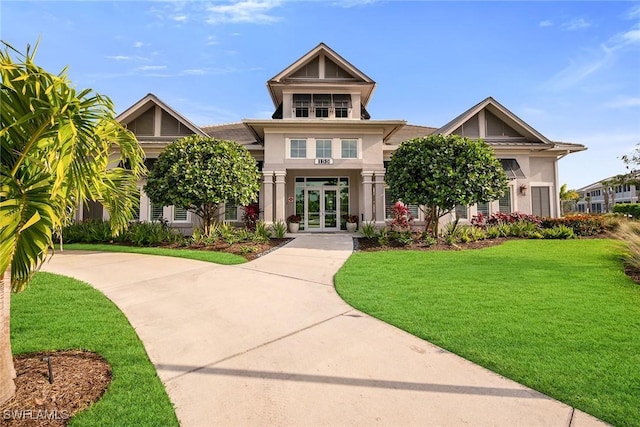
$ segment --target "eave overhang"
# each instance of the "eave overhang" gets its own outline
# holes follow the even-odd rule
[[[282,129],[286,131],[303,131],[307,132],[311,128],[320,128],[324,131],[343,132],[351,132],[381,130],[383,134],[383,142],[385,142],[407,123],[403,120],[356,120],[334,119],[290,119],[277,120],[269,119],[243,119],[242,121],[260,144],[264,143],[265,132],[269,129]]]

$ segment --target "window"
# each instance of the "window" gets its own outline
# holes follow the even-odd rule
[[[238,206],[232,203],[225,203],[225,221],[238,221]]]
[[[335,118],[348,118],[348,111],[351,106],[351,95],[347,94],[333,94],[333,100],[335,112]]]
[[[331,94],[313,94],[313,103],[315,111],[315,117],[320,118],[325,118],[329,117],[329,109],[331,105]]]
[[[457,219],[468,219],[468,207],[465,205],[456,205],[455,208],[455,215]]]
[[[311,103],[311,94],[293,94],[293,105],[295,112],[295,117],[309,117],[309,110]]]
[[[335,110],[335,117],[338,118],[348,118],[348,108],[341,108],[336,107]]]
[[[306,139],[292,139],[290,143],[291,144],[290,151],[290,158],[306,158]]]
[[[176,222],[183,222],[187,221],[187,210],[183,208],[178,206],[174,206],[173,213],[173,221]]]
[[[316,158],[332,158],[332,140],[328,139],[317,139],[316,142]]]
[[[389,192],[385,190],[384,201],[385,199],[385,219],[393,219],[393,214],[392,210],[396,202],[391,196]],[[414,220],[418,220],[419,210],[419,206],[417,205],[408,204],[407,207],[410,213]]]
[[[511,203],[511,188],[509,187],[506,192],[505,195],[499,198],[499,212],[507,214],[509,214],[512,212]]]
[[[150,221],[158,221],[163,219],[164,218],[164,214],[163,212],[164,208],[162,205],[151,202],[150,207]]]
[[[342,158],[357,158],[358,154],[357,149],[358,141],[354,139],[346,139],[342,141]]]
[[[478,203],[477,206],[477,214],[483,214],[484,216],[488,216],[489,214],[489,203]]]

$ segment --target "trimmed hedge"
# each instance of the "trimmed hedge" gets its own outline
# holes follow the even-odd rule
[[[562,225],[572,229],[576,236],[590,236],[599,234],[605,232],[606,228],[605,217],[600,215],[570,215],[559,218],[543,218],[542,223],[542,227],[545,229],[550,229]]]
[[[623,204],[617,204],[613,206],[613,213],[618,213],[630,216],[636,219],[640,218],[640,203],[625,203]]]

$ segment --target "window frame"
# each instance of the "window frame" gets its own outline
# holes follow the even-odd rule
[[[341,139],[341,159],[358,159],[359,153],[359,140],[352,138]],[[345,143],[353,143],[353,147],[346,147]],[[350,154],[354,154],[353,156],[349,155],[345,155],[345,153]],[[353,149],[355,150],[355,153],[352,153]]]
[[[322,138],[324,139],[315,139],[316,158],[332,158],[332,151],[333,139]],[[321,143],[323,148],[319,149]],[[328,150],[328,156],[326,154]]]
[[[293,159],[307,159],[307,139],[301,138],[292,138],[289,142],[289,157]],[[296,146],[294,149],[294,142]]]

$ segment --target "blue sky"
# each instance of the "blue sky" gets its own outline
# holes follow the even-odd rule
[[[587,144],[588,151],[566,157],[559,163],[560,181],[575,189],[626,170],[619,158],[640,143],[640,2],[454,2],[345,0],[334,2],[258,0],[228,1],[100,1],[5,1],[0,2],[1,38],[21,50],[41,39],[36,63],[54,73],[68,65],[70,78],[78,88],[91,88],[112,98],[119,114],[150,91],[198,125],[234,122],[246,118],[269,118],[274,109],[264,83],[319,43],[323,41],[379,84],[368,107],[373,119],[403,119],[413,124],[438,127],[490,95],[551,140]]]

